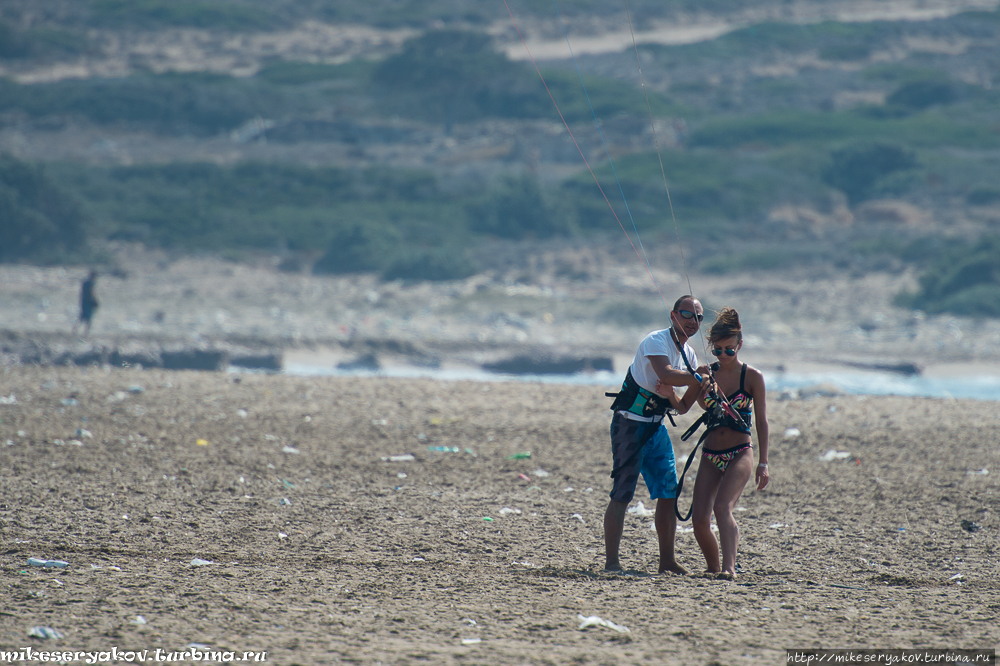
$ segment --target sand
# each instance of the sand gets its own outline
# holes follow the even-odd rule
[[[0,373],[0,531],[3,541],[0,646],[44,649],[180,651],[193,642],[218,650],[267,651],[268,663],[449,664],[783,664],[784,649],[797,647],[996,648],[1000,640],[997,572],[1000,451],[995,403],[911,398],[821,398],[770,402],[772,486],[760,493],[747,488],[738,513],[742,534],[737,581],[656,574],[656,545],[650,517],[628,514],[621,554],[628,575],[604,575],[601,522],[609,488],[609,412],[602,388],[267,375],[12,366]],[[695,573],[704,567],[691,532],[678,534],[679,560]],[[579,629],[578,615],[595,615],[628,628],[628,634],[601,627]],[[46,570],[26,565],[29,557],[67,561],[69,568]],[[60,631],[65,638],[42,640],[27,637],[38,624]],[[848,453],[841,460],[820,460],[830,450]],[[651,506],[641,483],[635,499]],[[972,533],[962,528],[963,519],[982,526]],[[383,460],[412,453],[412,462]],[[194,557],[213,564],[191,567]],[[782,437],[793,426],[801,436]]]

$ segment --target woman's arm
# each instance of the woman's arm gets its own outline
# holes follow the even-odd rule
[[[751,367],[748,372],[749,387],[754,403],[754,412],[756,420],[756,431],[759,451],[758,456],[758,463],[755,473],[755,480],[758,490],[762,490],[769,482],[768,456],[769,450],[769,426],[766,409],[766,389],[762,373]]]

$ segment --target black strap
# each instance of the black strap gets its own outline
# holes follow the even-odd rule
[[[745,394],[745,379],[747,368],[747,364],[743,362],[742,367],[740,381],[740,392]]]
[[[675,334],[672,325],[669,331],[670,335],[682,358],[688,370],[692,375],[696,374],[695,369],[691,366],[690,362],[685,353],[682,344],[678,340]]]
[[[691,518],[693,511],[693,502],[686,515],[682,516],[679,509],[679,501],[683,486],[685,475],[694,459],[699,448],[708,435],[707,429],[701,436],[688,457],[684,468],[678,480],[677,489],[677,496],[675,501],[674,510],[676,516],[680,521],[685,522]]]

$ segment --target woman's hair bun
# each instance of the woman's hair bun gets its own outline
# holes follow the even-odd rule
[[[710,341],[724,340],[735,336],[742,340],[742,329],[738,312],[734,308],[726,306],[717,313],[717,317],[710,330],[709,337]]]

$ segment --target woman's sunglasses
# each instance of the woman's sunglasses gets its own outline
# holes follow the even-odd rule
[[[682,317],[689,320],[695,318],[698,322],[702,322],[704,318],[704,314],[700,314],[687,310],[674,310]]]
[[[731,357],[737,355],[737,350],[730,348],[725,349],[719,348],[714,348],[710,351],[714,356],[718,357],[725,353],[726,355]]]

